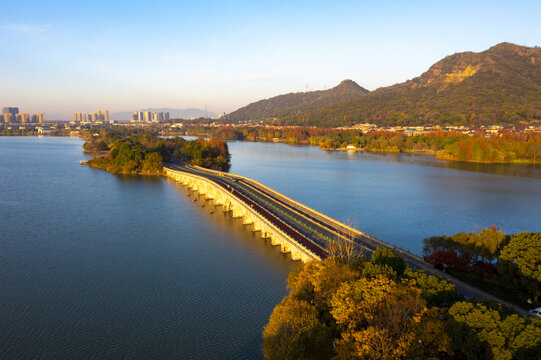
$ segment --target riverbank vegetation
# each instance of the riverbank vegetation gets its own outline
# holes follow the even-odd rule
[[[88,166],[107,170],[113,173],[126,174],[160,175],[163,170],[163,161],[180,161],[203,167],[224,171],[229,170],[230,156],[227,145],[224,141],[199,139],[189,141],[179,137],[171,138],[161,138],[152,133],[138,130],[110,130],[102,129],[97,133],[85,133],[84,135],[88,140],[82,147],[88,153],[106,152],[107,155],[97,157],[86,162]]]
[[[263,332],[262,352],[267,359],[377,359],[381,360],[410,359],[480,359],[508,360],[513,359],[537,359],[541,351],[541,320],[523,318],[494,303],[463,300],[457,293],[454,285],[444,280],[410,268],[391,250],[378,248],[369,261],[358,259],[352,261],[340,256],[330,257],[320,262],[313,261],[302,265],[288,277],[289,294],[275,308]]]
[[[424,135],[407,136],[402,133],[383,131],[373,131],[364,133],[357,130],[346,130],[323,128],[305,128],[301,127],[281,128],[247,127],[242,128],[227,126],[215,128],[201,126],[189,128],[188,133],[199,135],[203,134],[217,139],[268,142],[283,142],[291,144],[305,144],[314,145],[324,150],[344,150],[348,148],[363,151],[386,152],[405,152],[431,154],[443,159],[449,160],[486,163],[497,163],[538,164],[541,160],[541,134],[533,133],[506,133],[499,135],[486,136],[481,132],[471,136],[451,131],[432,131]]]
[[[21,126],[23,127],[0,127],[0,136],[70,136],[72,130],[63,128],[58,128],[41,133],[39,131],[36,127],[27,127]]]
[[[532,307],[541,306],[541,233],[531,233],[525,232],[512,235],[508,235],[494,227],[490,229],[484,229],[479,233],[460,233],[450,236],[435,236],[424,240],[424,255],[426,261],[460,279],[519,305]]]
[[[4,127],[5,128],[0,128],[0,136],[36,136],[38,135],[38,131],[34,129],[18,128],[13,128],[15,127],[10,128]]]

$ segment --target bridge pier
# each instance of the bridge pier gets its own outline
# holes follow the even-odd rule
[[[253,222],[252,227],[253,225],[252,231],[255,232],[262,232],[263,225],[261,223],[258,219],[254,219]]]
[[[320,261],[320,257],[309,250],[288,235],[284,233],[274,224],[253,209],[250,205],[246,204],[226,188],[204,177],[192,173],[174,170],[165,167],[164,169],[167,176],[180,183],[201,195],[204,195],[206,200],[212,200],[214,205],[221,205],[224,212],[232,212],[233,218],[243,218],[243,225],[252,225],[252,231],[256,232],[260,232],[262,238],[270,238],[270,243],[274,246],[280,246],[281,252],[290,254],[292,260],[299,260],[305,262],[316,259]]]

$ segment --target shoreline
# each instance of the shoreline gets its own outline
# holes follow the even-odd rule
[[[385,153],[405,153],[425,155],[431,155],[440,160],[467,163],[484,164],[491,165],[489,164],[510,165],[540,165],[541,162],[518,161],[512,162],[493,162],[470,160],[461,160],[452,158],[440,151],[428,150],[400,150],[396,151],[374,150],[368,150],[360,148],[346,148],[342,147],[338,148],[325,148],[315,144],[306,141],[294,143],[288,142],[287,140],[277,139],[273,139],[268,141],[262,140],[255,140],[223,139],[225,141],[253,142],[254,143],[277,143],[296,146],[296,145],[309,146],[316,146],[319,150],[328,151],[341,151],[345,152],[349,151],[354,152]],[[188,135],[175,135],[178,136],[184,136],[205,137],[210,138],[209,134],[197,134],[199,135],[190,134]]]
[[[540,165],[541,163],[539,162],[518,161],[514,162],[491,162],[471,160],[460,160],[449,157],[441,152],[430,150],[412,151],[408,150],[400,151],[371,150],[367,150],[360,148],[334,148],[336,149],[318,147],[319,150],[330,151],[357,152],[380,153],[404,153],[424,155],[429,155],[433,156],[437,159],[442,160],[457,162],[469,163],[484,164],[515,165]]]
[[[317,146],[319,150],[328,151],[358,152],[379,153],[406,153],[424,155],[433,155],[436,159],[456,162],[482,164],[517,165],[531,165],[536,166],[541,164],[541,162],[533,162],[524,160],[509,162],[477,161],[475,160],[461,160],[450,157],[441,151],[425,150],[400,150],[396,151],[380,150],[368,150],[361,148],[347,148],[342,147],[338,148],[325,148],[315,144],[306,141],[294,143],[279,139],[273,139],[268,141],[264,140],[257,140],[221,139],[219,140],[227,141],[235,141],[261,143],[279,143],[288,145]],[[75,136],[68,134],[48,134],[8,134],[10,135],[0,134],[0,136],[6,137],[21,136],[28,136],[41,137],[45,136],[56,137],[77,137],[82,140],[86,140],[81,136]],[[207,134],[172,134],[172,137],[179,137],[188,136],[212,138]],[[91,155],[107,153],[108,151],[104,150],[100,151],[84,152]]]

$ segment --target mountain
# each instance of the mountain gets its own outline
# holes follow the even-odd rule
[[[344,80],[337,86],[329,90],[325,90],[306,92],[291,93],[274,97],[269,99],[262,100],[252,103],[229,114],[228,121],[236,122],[241,121],[252,120],[271,119],[279,117],[295,116],[296,113],[301,112],[308,111],[359,97],[369,92],[351,80]]]
[[[367,122],[385,126],[402,125],[443,125],[522,124],[534,121],[541,122],[541,49],[537,47],[526,47],[508,43],[501,43],[485,51],[477,53],[471,52],[458,53],[446,57],[433,65],[422,75],[406,82],[387,87],[380,88],[365,95],[348,100],[322,106],[289,108],[288,113],[281,113],[276,122],[285,125],[311,125],[333,127]]]
[[[211,118],[216,118],[218,115],[212,112],[206,111],[201,109],[193,108],[180,109],[160,108],[148,108],[144,109],[136,109],[139,111],[166,112],[170,112],[170,119],[183,119],[198,118],[207,116]],[[126,121],[130,120],[133,113],[134,112],[117,112],[111,114],[111,118],[115,120]]]

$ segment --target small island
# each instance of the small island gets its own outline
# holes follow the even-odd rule
[[[86,141],[83,145],[84,151],[91,154],[101,155],[81,163],[92,167],[102,169],[117,174],[140,175],[163,175],[163,162],[181,162],[222,171],[228,171],[230,164],[230,156],[226,141],[217,140],[206,140],[202,138],[195,140],[186,140],[180,137],[168,138],[161,138],[156,134],[136,129],[125,129],[117,130],[102,128],[96,133],[85,133]]]

